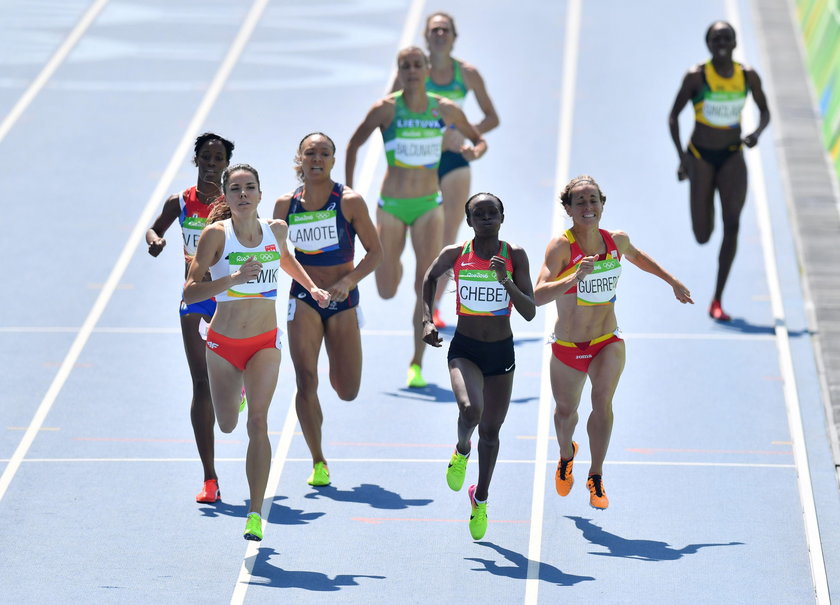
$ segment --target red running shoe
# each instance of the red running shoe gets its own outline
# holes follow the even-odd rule
[[[204,482],[202,490],[196,497],[196,502],[203,503],[214,503],[221,500],[217,479],[211,479]]]
[[[713,300],[710,306],[709,311],[709,316],[713,319],[717,321],[721,321],[726,322],[731,321],[731,316],[724,312],[722,308],[719,300]]]
[[[433,312],[433,323],[437,329],[441,329],[446,327],[446,323],[442,317],[439,310],[436,308]]]

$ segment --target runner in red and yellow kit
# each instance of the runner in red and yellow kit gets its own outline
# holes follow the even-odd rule
[[[625,344],[620,337],[614,309],[617,282],[621,272],[621,260],[626,259],[641,269],[662,279],[672,287],[677,300],[684,303],[693,303],[687,288],[644,252],[634,247],[625,232],[601,230],[599,226],[606,198],[595,181],[590,176],[578,176],[568,184],[561,195],[563,206],[573,223],[571,228],[548,244],[544,263],[540,269],[535,290],[535,299],[538,306],[555,301],[558,316],[554,329],[550,370],[551,385],[556,404],[554,418],[561,458],[554,478],[558,495],[567,496],[573,484],[572,466],[578,447],[572,439],[578,419],[578,407],[587,375],[592,383],[592,410],[587,423],[591,454],[591,462],[587,484],[590,492],[590,505],[603,510],[609,505],[602,481],[603,468],[613,423],[612,402],[625,362]]]

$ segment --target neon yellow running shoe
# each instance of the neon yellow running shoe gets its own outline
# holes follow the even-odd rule
[[[244,386],[243,387],[241,393],[242,397],[239,408],[240,413],[244,411],[247,405],[247,401],[246,392]]]
[[[407,374],[407,386],[410,388],[423,388],[427,386],[427,383],[421,373],[421,367],[417,364],[410,364]]]
[[[263,537],[262,520],[260,514],[255,512],[252,512],[247,515],[246,527],[243,535],[246,540],[261,541]]]
[[[479,540],[483,538],[486,532],[488,522],[487,513],[487,502],[476,502],[474,494],[476,489],[476,485],[471,485],[468,490],[471,507],[471,514],[469,523],[469,527],[471,535],[474,540]]]
[[[330,479],[329,470],[325,462],[317,462],[314,466],[312,472],[307,480],[307,483],[312,486],[325,486],[330,485]]]
[[[460,491],[464,481],[469,454],[465,455],[459,453],[456,447],[448,465],[446,473],[446,478],[448,486],[454,491]]]

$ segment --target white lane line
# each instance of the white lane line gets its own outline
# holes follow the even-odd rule
[[[385,153],[382,138],[377,130],[371,135],[366,144],[366,151],[361,166],[358,178],[354,180],[354,190],[366,200],[370,200],[370,194],[373,187],[373,180],[378,164]],[[398,45],[398,50],[412,45],[420,24],[424,7],[424,0],[412,0],[404,25]],[[382,96],[386,95],[390,92],[396,73],[395,66],[391,71]],[[396,64],[396,55],[387,58],[392,64]]]
[[[65,40],[48,61],[44,67],[0,124],[0,143],[4,139],[16,122],[47,83],[100,13],[108,2],[108,0],[96,0],[87,10]]]
[[[777,464],[765,463],[662,461],[653,460],[629,461],[607,460],[604,465],[629,466],[659,466],[704,467],[759,468],[796,469],[796,464]],[[47,458],[25,459],[26,464],[40,463],[200,463],[200,458]],[[294,458],[286,457],[292,436],[285,433],[278,444],[266,492],[266,499],[273,498],[285,463],[304,463],[311,464],[311,458]],[[449,462],[449,458],[432,459],[426,458],[338,458],[330,457],[332,463],[369,463],[392,464],[410,463],[438,465]],[[498,459],[497,464],[549,465],[553,467],[556,463],[556,459],[545,459],[540,463],[530,459]],[[246,458],[216,458],[215,463],[230,462],[244,463]],[[291,406],[286,425],[291,422],[290,431],[294,429],[296,417]],[[266,520],[270,510],[270,505],[266,504],[263,509]],[[589,464],[591,460],[575,459],[581,464]],[[0,458],[0,462],[7,461]]]
[[[559,196],[568,178],[572,135],[581,14],[581,0],[569,0],[566,16],[565,42],[561,88],[562,92],[558,129],[557,150],[553,205],[552,233],[560,232],[564,221]],[[535,463],[532,497],[531,518],[528,552],[528,563],[524,601],[526,605],[536,605],[538,601],[540,561],[547,471],[544,464]],[[535,461],[546,460],[547,456],[553,398],[550,385],[550,357],[544,353],[541,370],[541,377],[536,436]],[[546,306],[544,336],[552,332],[556,318],[556,308],[553,303]]]
[[[812,577],[815,589],[816,604],[830,604],[829,591],[810,472],[800,403],[797,391],[796,379],[785,316],[769,207],[764,170],[760,155],[756,151],[748,150],[745,157],[751,177],[750,183],[755,201],[757,218],[760,230],[765,269],[773,314],[780,370],[783,380],[783,388],[788,424],[791,434],[794,460],[797,471],[797,484],[802,507],[806,541],[808,545]],[[742,32],[740,14],[737,0],[726,0],[726,11],[728,19],[737,32]],[[753,106],[751,110],[744,113],[743,126],[747,132],[753,131],[757,123]],[[741,61],[740,53],[736,48],[736,59]]]
[[[274,499],[287,458],[288,453],[295,430],[297,422],[295,403],[295,396],[293,394],[287,413],[281,435],[275,450],[275,454],[271,464],[271,468],[265,491],[263,505],[260,512],[266,526]],[[244,557],[230,602],[233,605],[239,605],[243,603],[252,577],[253,568],[258,552],[260,542],[248,541]]]
[[[3,498],[21,463],[39,431],[46,417],[77,361],[90,336],[122,278],[134,253],[141,241],[148,225],[193,145],[194,139],[220,93],[266,5],[268,0],[256,0],[253,5],[193,117],[157,185],[127,239],[124,247],[99,295],[71,345],[69,350],[20,442],[0,477],[0,501]]]

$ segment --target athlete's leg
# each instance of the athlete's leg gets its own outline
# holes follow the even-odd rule
[[[587,428],[590,443],[591,459],[589,474],[601,475],[611,435],[613,423],[613,399],[625,362],[625,345],[624,341],[612,342],[604,347],[592,361],[589,367],[589,375],[592,386],[592,411],[588,419]]]
[[[267,484],[271,460],[271,447],[268,434],[267,414],[276,386],[281,356],[280,350],[275,348],[266,348],[255,353],[248,362],[244,374],[245,386],[248,397],[248,416],[247,425],[249,441],[246,457],[246,473],[249,485],[250,497],[250,507],[248,512],[260,513]]]
[[[206,345],[199,333],[199,324],[202,318],[209,322],[211,318],[197,313],[190,313],[180,317],[182,336],[192,382],[192,400],[190,410],[190,416],[195,439],[204,474],[204,480],[217,479],[214,463],[214,434],[215,416],[210,391],[206,358]]]
[[[239,416],[239,406],[242,398],[243,372],[234,366],[228,361],[209,349],[206,349],[206,358],[211,395],[213,405],[217,422],[221,431],[228,434],[233,431],[237,425]]]
[[[422,358],[427,346],[422,339],[423,335],[422,320],[422,285],[425,274],[429,267],[441,251],[442,245],[443,211],[441,207],[437,206],[419,217],[411,226],[411,240],[415,255],[416,264],[414,285],[415,297],[415,302],[413,315],[414,351],[411,364],[422,365]]]
[[[337,395],[344,401],[351,401],[355,399],[359,391],[362,367],[362,349],[357,311],[356,307],[339,312],[327,320],[325,330],[325,342],[329,363],[331,384]]]
[[[711,236],[714,225],[714,209],[715,171],[714,167],[706,161],[694,156],[689,152],[686,162],[687,171],[690,183],[690,210],[693,230],[696,241],[701,244],[707,243]]]
[[[479,464],[479,474],[474,497],[479,500],[487,500],[489,488],[499,451],[499,433],[508,411],[512,389],[514,371],[506,374],[484,377],[484,407],[478,428],[479,436],[478,446]]]
[[[464,206],[468,197],[471,180],[470,166],[463,166],[447,172],[440,181],[440,186],[443,202],[444,217],[443,222],[443,238],[441,248],[455,242],[460,228],[465,220]],[[449,271],[439,278],[435,295],[435,307],[439,302],[444,293],[449,280]]]
[[[294,366],[296,381],[295,403],[297,416],[306,442],[312,456],[313,463],[326,462],[322,450],[322,431],[323,415],[318,396],[318,359],[324,334],[323,324],[320,314],[304,302],[295,299],[289,302],[295,305],[294,316],[287,324],[290,355]]]
[[[464,358],[454,358],[449,363],[449,371],[451,384],[459,411],[457,426],[457,448],[460,453],[465,455],[470,452],[470,438],[481,420],[484,404],[484,376],[476,364]]]
[[[721,205],[723,228],[723,236],[719,256],[719,265],[714,298],[720,300],[736,254],[741,212],[744,206],[747,192],[747,169],[742,151],[729,157],[717,174],[716,185],[718,189]]]
[[[379,295],[386,300],[394,297],[402,277],[403,270],[401,260],[401,255],[405,247],[407,227],[404,223],[391,214],[378,207],[376,212],[378,233],[382,244],[382,260],[375,270],[375,278]]]
[[[561,458],[570,459],[574,454],[572,444],[572,438],[579,419],[578,409],[587,374],[570,367],[560,361],[552,354],[550,361],[550,379],[553,396],[555,401],[554,422]]]

